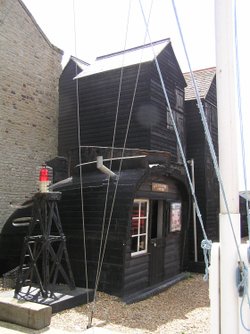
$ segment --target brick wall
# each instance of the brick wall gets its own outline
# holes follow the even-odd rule
[[[0,231],[6,219],[14,210],[12,204],[20,204],[37,190],[36,167],[46,160],[50,159],[57,155],[58,94],[58,82],[61,71],[61,63],[62,51],[51,45],[20,0],[0,0],[0,122]]]

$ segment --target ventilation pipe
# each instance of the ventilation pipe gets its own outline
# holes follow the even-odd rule
[[[98,169],[105,174],[111,177],[111,178],[115,178],[118,176],[114,173],[108,168],[103,164],[103,156],[97,156],[97,169]]]

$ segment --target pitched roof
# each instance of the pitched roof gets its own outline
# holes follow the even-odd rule
[[[240,191],[240,196],[242,197],[246,200],[250,201],[250,191],[245,192],[247,191]]]
[[[147,44],[133,48],[99,57],[96,60],[93,64],[88,67],[75,78],[80,78],[107,71],[142,63],[148,62],[154,60],[154,55],[158,56],[165,47],[170,43],[170,39],[163,39],[165,40],[158,41],[151,44]]]
[[[74,61],[80,69],[84,70],[84,69],[90,65],[90,64],[74,56],[71,56],[70,59]]]
[[[201,98],[205,98],[208,92],[216,73],[216,69],[217,68],[213,67],[212,68],[208,68],[199,70],[193,72],[194,76],[200,96]],[[187,84],[187,86],[185,89],[185,100],[191,100],[196,99],[195,91],[193,85],[191,77],[189,72],[183,74]]]

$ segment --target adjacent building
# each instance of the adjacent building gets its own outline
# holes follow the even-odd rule
[[[15,210],[15,206],[21,204],[37,190],[36,177],[36,168],[43,162],[57,155],[58,137],[58,82],[61,72],[61,60],[63,52],[51,44],[21,0],[10,1],[6,0],[0,0],[0,125],[0,168],[1,172],[0,195],[0,230],[11,213]]]

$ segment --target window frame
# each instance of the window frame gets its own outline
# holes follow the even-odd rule
[[[131,228],[130,232],[131,246],[132,244],[132,238],[137,238],[137,251],[132,251],[132,246],[131,249],[131,256],[134,257],[139,255],[146,254],[148,251],[148,236],[149,216],[149,199],[144,199],[138,198],[140,199],[134,199],[133,204],[134,207],[134,203],[139,203],[139,210],[138,217],[134,217],[133,219],[133,211],[132,210],[131,221]],[[134,220],[138,220],[138,233],[134,234],[132,234],[132,222],[134,218]],[[139,250],[139,241],[141,236],[145,236],[145,249],[141,250]],[[144,233],[140,233],[140,219],[145,219],[145,224],[146,224]],[[141,216],[141,205],[142,203],[146,203],[146,214],[145,216]]]

